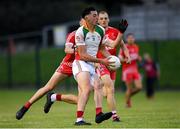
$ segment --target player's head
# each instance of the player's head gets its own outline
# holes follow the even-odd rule
[[[82,13],[82,17],[86,22],[90,24],[95,25],[97,24],[98,18],[97,10],[93,7],[87,7],[89,8],[85,8]]]
[[[143,55],[144,59],[144,60],[149,61],[151,60],[151,57],[149,53],[146,53]]]
[[[133,33],[128,33],[126,37],[127,42],[128,44],[132,44],[135,43],[135,38]]]
[[[105,28],[108,27],[109,23],[109,17],[107,12],[105,11],[100,11],[98,17],[99,15],[98,21],[99,25],[100,25]]]

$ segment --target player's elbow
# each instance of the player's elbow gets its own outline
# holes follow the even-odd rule
[[[66,49],[64,50],[66,54],[71,54],[75,51],[72,49],[68,49],[64,48]]]

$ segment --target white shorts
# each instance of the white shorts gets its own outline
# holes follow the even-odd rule
[[[83,72],[89,72],[90,74],[90,83],[92,87],[94,85],[94,81],[98,76],[95,71],[95,67],[91,64],[84,61],[78,60],[74,60],[73,64],[72,65],[72,69],[75,80],[76,80],[76,77],[78,73]]]

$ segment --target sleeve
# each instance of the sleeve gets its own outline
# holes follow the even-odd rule
[[[105,35],[105,30],[102,26],[98,25],[102,30],[101,40],[100,44],[104,44],[108,41],[108,37],[109,36]]]
[[[75,33],[76,32],[72,32],[67,35],[67,36],[65,45],[70,47],[74,47],[73,46],[75,43],[74,39]]]
[[[80,29],[79,27],[75,34],[75,42],[77,46],[84,45],[85,45],[84,36],[83,31],[81,26]]]

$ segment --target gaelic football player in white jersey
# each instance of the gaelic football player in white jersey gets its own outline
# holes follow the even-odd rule
[[[75,35],[75,42],[77,47],[77,51],[75,55],[75,61],[74,59],[72,70],[73,68],[73,74],[78,84],[79,88],[81,91],[78,98],[77,111],[77,119],[75,123],[75,125],[91,125],[91,123],[85,122],[83,119],[84,110],[90,94],[90,90],[94,87],[94,97],[96,112],[95,122],[97,123],[101,123],[103,121],[108,119],[112,117],[112,112],[104,113],[102,111],[102,88],[100,84],[100,81],[95,71],[95,68],[94,63],[99,63],[103,64],[108,67],[112,62],[108,62],[108,58],[100,59],[96,57],[97,53],[99,49],[105,57],[111,56],[110,55],[106,50],[104,45],[102,41],[105,32],[103,28],[97,25],[98,17],[97,10],[92,7],[90,7],[83,10],[82,14],[82,18],[84,18],[86,25],[79,27]]]

